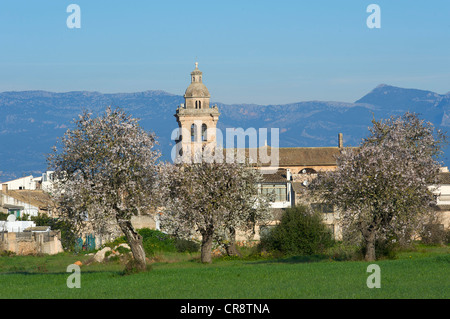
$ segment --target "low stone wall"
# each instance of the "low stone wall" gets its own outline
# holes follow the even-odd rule
[[[131,219],[132,226],[136,229],[148,228],[152,229],[156,229],[156,223],[154,217],[149,215],[141,215],[139,216],[132,216]]]
[[[51,255],[63,252],[62,245],[60,239],[60,232],[52,231],[48,232],[4,232],[0,233],[0,251],[9,251],[13,252],[17,255],[51,254]]]

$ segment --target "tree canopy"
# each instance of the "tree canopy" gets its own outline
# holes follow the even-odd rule
[[[142,247],[142,238],[133,228],[131,224],[131,216],[136,215],[140,212],[151,208],[153,196],[152,189],[156,179],[157,170],[156,162],[160,155],[154,148],[156,142],[154,134],[146,132],[139,126],[138,121],[119,109],[112,110],[109,106],[102,116],[93,117],[88,111],[84,111],[74,123],[74,128],[67,131],[48,157],[49,168],[55,172],[55,185],[53,194],[57,201],[63,218],[80,227],[88,223],[98,232],[110,230],[111,225],[117,225],[127,237],[132,251],[139,268],[145,268],[145,253]]]
[[[202,262],[211,262],[211,251],[213,240],[218,238],[233,243],[236,230],[251,230],[257,222],[262,222],[270,218],[269,206],[270,196],[261,194],[258,189],[262,177],[259,171],[244,164],[236,163],[204,163],[182,164],[175,165],[167,164],[164,168],[161,188],[164,200],[164,211],[161,218],[161,227],[170,233],[180,236],[188,237],[198,233],[202,238]]]
[[[397,240],[411,236],[418,229],[420,222],[435,202],[430,186],[439,184],[438,177],[440,166],[439,157],[446,142],[445,134],[437,129],[430,123],[420,119],[416,113],[406,113],[401,116],[394,116],[386,120],[372,121],[373,125],[369,130],[369,136],[363,140],[359,148],[345,148],[337,159],[337,170],[321,174],[311,185],[311,189],[324,200],[333,204],[338,208],[343,231],[358,230],[361,234],[366,245],[366,260],[375,260],[375,240],[393,238]]]

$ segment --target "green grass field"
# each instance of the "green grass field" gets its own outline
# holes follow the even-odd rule
[[[160,257],[161,261],[153,263],[151,271],[129,275],[121,274],[124,266],[116,263],[81,265],[81,288],[68,288],[66,282],[71,273],[66,272],[67,266],[78,260],[85,261],[87,256],[65,253],[52,256],[26,256],[0,257],[0,298],[36,299],[61,298],[67,299],[76,298],[164,299],[234,299],[294,299],[315,298],[326,299],[393,298],[446,299],[450,298],[450,246],[446,247],[426,247],[400,253],[396,260],[382,260],[375,262],[381,268],[381,288],[369,289],[366,284],[368,275],[367,266],[371,263],[360,261],[333,261],[326,259],[305,257],[259,260],[234,259],[230,260],[217,259],[211,264],[201,264],[196,255],[182,254],[167,254]]]

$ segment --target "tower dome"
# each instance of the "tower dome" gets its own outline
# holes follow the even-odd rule
[[[202,79],[202,73],[198,68],[198,64],[196,61],[195,66],[195,70],[191,72],[191,83],[186,90],[185,93],[184,97],[187,98],[210,98],[210,94],[206,86],[203,84]]]

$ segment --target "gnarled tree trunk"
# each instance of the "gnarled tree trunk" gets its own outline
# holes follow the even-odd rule
[[[362,231],[362,234],[365,241],[366,246],[365,259],[367,261],[376,261],[375,242],[376,239],[375,232],[372,226],[368,228],[370,229],[366,229]]]
[[[134,230],[134,228],[129,220],[118,220],[118,224],[122,231],[125,235],[129,244],[135,261],[135,265],[138,270],[146,270],[146,257],[145,252],[142,241],[142,236]]]
[[[204,263],[211,263],[212,261],[212,257],[211,252],[212,248],[214,231],[212,227],[210,227],[205,230],[200,232],[202,236],[201,253],[201,261]]]
[[[223,246],[225,246],[225,249],[228,256],[241,256],[241,255],[236,246],[236,232],[235,228],[229,228],[229,242]]]

